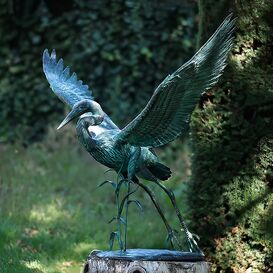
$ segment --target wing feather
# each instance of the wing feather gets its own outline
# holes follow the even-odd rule
[[[43,52],[43,70],[49,83],[52,90],[62,101],[66,103],[71,107],[77,102],[84,99],[93,99],[93,96],[87,85],[84,85],[82,81],[77,79],[77,75],[73,72],[70,77],[70,71],[69,67],[64,68],[63,59],[61,59],[57,62],[55,50],[54,49],[50,55],[47,49]]]
[[[52,90],[63,102],[67,104],[72,108],[74,104],[80,101],[85,99],[89,99],[93,100],[93,96],[87,85],[84,85],[82,81],[77,79],[77,75],[73,72],[71,76],[69,67],[64,68],[63,59],[58,60],[57,62],[55,50],[54,49],[50,55],[47,49],[43,52],[43,70]],[[119,129],[116,125],[110,118],[106,113],[104,119],[100,126],[109,129]]]
[[[227,55],[231,48],[233,43],[234,20],[230,14],[210,38],[189,61],[176,70],[173,74],[167,76],[157,88],[146,106],[139,115],[120,131],[115,140],[129,143],[136,146],[155,147],[161,146],[173,140],[188,130],[191,115],[202,94],[215,85],[222,74],[226,64]]]

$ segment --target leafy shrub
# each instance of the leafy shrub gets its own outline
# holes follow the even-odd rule
[[[185,4],[151,1],[85,1],[81,0],[69,1],[47,1],[43,2],[33,1],[0,0],[0,34],[1,38],[0,59],[0,118],[1,122],[0,133],[0,141],[4,142],[18,139],[28,142],[42,138],[48,124],[62,119],[64,106],[49,89],[48,84],[42,72],[41,57],[44,48],[56,49],[57,55],[63,57],[66,65],[70,65],[80,78],[94,90],[95,99],[99,101],[116,122],[123,124],[132,118],[145,105],[157,84],[161,82],[165,76],[182,64],[193,51],[193,41],[195,37],[194,8],[192,4]]]
[[[212,32],[224,16],[223,5],[234,7],[238,18],[235,43],[230,56],[229,65],[226,70],[222,82],[204,97],[200,107],[194,114],[192,120],[193,175],[189,193],[190,205],[193,217],[192,226],[201,237],[201,244],[206,248],[206,252],[213,263],[212,272],[272,272],[273,242],[273,222],[272,218],[273,204],[272,178],[273,170],[273,113],[272,109],[273,95],[272,44],[273,34],[272,19],[273,3],[269,1],[240,1],[220,1],[216,7],[213,0],[201,0],[201,7],[203,16],[201,20],[205,36]],[[209,18],[212,8],[214,16]]]

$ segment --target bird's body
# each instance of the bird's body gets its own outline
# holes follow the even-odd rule
[[[91,155],[100,163],[116,171],[123,178],[128,181],[128,187],[126,217],[126,228],[127,226],[127,216],[130,192],[130,183],[133,182],[144,189],[148,194],[156,207],[165,225],[171,239],[175,238],[173,229],[171,228],[149,188],[140,182],[137,177],[152,181],[161,187],[168,195],[174,207],[182,228],[185,232],[189,243],[190,251],[200,251],[192,235],[187,228],[175,201],[174,194],[159,181],[168,179],[171,174],[171,170],[160,162],[152,149],[167,144],[188,131],[191,115],[200,98],[201,94],[212,88],[218,81],[224,70],[228,53],[233,43],[234,20],[229,15],[209,39],[190,60],[180,67],[173,73],[167,76],[156,89],[144,109],[123,129],[118,128],[95,100],[91,91],[77,77],[74,72],[71,76],[69,67],[64,68],[62,58],[57,62],[55,50],[51,54],[45,49],[43,56],[43,69],[52,90],[62,101],[69,105],[72,109],[60,125],[59,129],[75,118],[79,118],[76,127],[77,134],[80,142]],[[126,231],[125,233],[125,250],[126,248]]]
[[[95,160],[107,167],[113,169],[118,173],[125,174],[128,169],[128,163],[135,152],[137,148],[127,143],[120,142],[117,137],[121,129],[111,127],[105,123],[95,126],[90,126],[82,119],[88,119],[88,117],[83,117],[77,122],[76,129],[79,141],[81,144],[90,154]],[[153,150],[146,147],[140,147],[140,154],[135,165],[135,175],[141,178],[152,181],[157,179],[164,180],[168,179],[171,173],[169,168],[158,162],[158,159]],[[157,172],[153,173],[153,170],[160,167],[165,169],[159,178]]]
[[[128,162],[129,155],[131,151],[129,145],[119,145],[115,143],[114,139],[116,135],[119,131],[119,129],[107,129],[99,125],[97,126],[84,126],[83,122],[80,118],[77,123],[76,128],[77,134],[80,142],[85,148],[92,156],[96,160],[100,163],[104,165],[117,171],[122,167],[123,161],[125,164],[127,160]]]

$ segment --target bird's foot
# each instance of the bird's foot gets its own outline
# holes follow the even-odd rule
[[[182,250],[182,246],[180,241],[178,237],[177,238],[178,232],[175,230],[170,230],[168,233],[166,241],[171,245],[172,249],[177,249],[178,247],[181,251]]]
[[[202,250],[199,247],[197,241],[201,240],[200,239],[199,236],[187,230],[186,234],[187,240],[188,245],[190,252],[200,253],[203,254]]]

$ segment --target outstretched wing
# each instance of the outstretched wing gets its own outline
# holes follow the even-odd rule
[[[136,146],[157,147],[168,143],[187,131],[189,124],[191,114],[199,100],[201,94],[216,84],[226,65],[226,61],[228,53],[232,46],[233,40],[234,20],[229,15],[210,38],[191,59],[171,75],[167,76],[163,82],[158,86],[147,105],[138,116],[125,127],[121,131],[117,136],[117,141],[126,142]]]
[[[63,59],[61,59],[57,62],[55,50],[52,51],[51,56],[46,48],[43,52],[43,69],[50,86],[53,91],[61,100],[67,104],[72,107],[77,102],[84,99],[93,99],[92,93],[89,89],[87,85],[83,85],[82,81],[77,79],[77,75],[73,72],[71,76],[69,67],[64,68],[63,63]]]
[[[54,49],[50,55],[47,49],[43,52],[43,70],[52,90],[63,102],[67,104],[72,108],[74,104],[84,99],[89,99],[93,100],[93,96],[87,85],[84,85],[81,80],[77,80],[77,75],[73,72],[71,76],[69,67],[64,68],[63,63],[63,59],[58,60],[57,62],[55,50]],[[118,128],[109,117],[106,113],[101,126],[110,129],[118,129]]]

